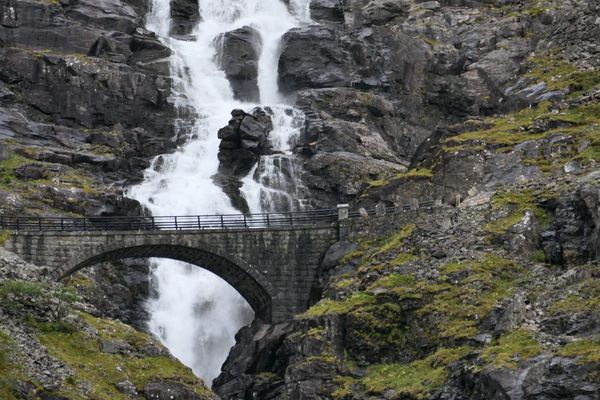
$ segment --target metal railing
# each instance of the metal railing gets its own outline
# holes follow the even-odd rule
[[[0,230],[56,232],[89,231],[132,231],[185,230],[215,230],[238,229],[275,228],[321,225],[335,222],[338,218],[337,210],[330,209],[302,212],[270,213],[256,214],[208,215],[162,216],[90,217],[77,218],[0,216]]]
[[[0,216],[0,230],[21,231],[56,232],[118,231],[203,230],[252,229],[285,228],[319,226],[330,224],[339,221],[339,212],[335,209],[324,209],[320,210],[275,213],[206,215],[167,216],[134,216],[100,217],[46,217]],[[365,216],[376,216],[382,213],[386,215],[416,209],[431,209],[434,205],[433,200],[409,205],[400,205],[383,209],[362,210],[353,210],[348,213],[348,218],[357,219]]]

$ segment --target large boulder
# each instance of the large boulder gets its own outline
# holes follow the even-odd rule
[[[218,156],[220,164],[218,172],[213,178],[216,184],[221,187],[231,200],[233,205],[242,212],[250,212],[247,202],[241,193],[242,178],[248,175],[263,154],[270,154],[272,149],[269,139],[269,134],[273,128],[272,118],[263,108],[256,108],[249,113],[239,110],[232,110],[232,118],[227,126],[219,130],[218,136],[221,141]]]
[[[260,95],[258,85],[258,62],[262,49],[262,43],[259,32],[254,28],[246,26],[224,34],[219,38],[220,48],[218,56],[218,63],[224,71],[230,83],[234,93],[234,97],[239,100],[258,103],[260,99]]]

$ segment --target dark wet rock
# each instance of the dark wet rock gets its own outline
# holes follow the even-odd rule
[[[15,169],[15,174],[18,178],[23,179],[39,179],[43,178],[47,176],[46,170],[44,166],[39,164],[27,164],[20,166]]]
[[[217,60],[229,80],[236,99],[248,102],[258,103],[260,99],[260,95],[258,87],[258,62],[262,49],[262,41],[259,33],[256,29],[246,26],[233,31],[225,33],[218,39],[219,43],[219,53],[217,56]]]
[[[282,54],[279,60],[279,88],[285,92],[289,92],[304,88],[315,88],[345,86],[349,84],[349,76],[346,65],[349,60],[347,55],[339,45],[339,36],[335,30],[322,26],[314,26],[294,29],[284,35],[282,42]]]
[[[394,1],[388,0],[372,0],[361,9],[361,13],[364,19],[365,23],[380,24],[385,23],[394,18],[407,13],[409,10],[411,5],[411,1],[407,0]],[[420,3],[420,7],[423,7],[424,3]]]
[[[243,176],[247,174],[256,162],[261,154],[269,154],[271,147],[269,140],[269,134],[273,128],[271,118],[267,112],[261,108],[256,108],[250,113],[246,113],[241,110],[234,110],[228,126],[223,128],[218,132],[218,136],[221,141],[219,153],[220,169],[227,172],[232,175]]]
[[[366,182],[380,178],[389,174],[404,172],[406,168],[403,165],[361,156],[351,153],[345,152],[332,152],[328,153],[320,153],[308,159],[306,163],[306,170],[313,175],[306,183],[313,192],[331,196],[346,201],[355,197],[364,187]]]
[[[319,21],[344,22],[344,2],[340,0],[312,0],[310,4],[310,13],[312,20]]]
[[[170,3],[171,27],[171,33],[174,35],[187,35],[191,33],[194,28],[201,20],[201,18],[198,0],[171,0]]]
[[[266,325],[255,322],[249,327],[242,328],[236,336],[236,344],[232,349],[228,358],[222,368],[223,372],[212,384],[217,394],[224,398],[235,399],[242,399],[262,393],[266,395],[261,388],[264,383],[260,380],[256,381],[252,375],[262,371],[270,371],[274,376],[268,379],[268,392],[273,392],[263,398],[278,398],[274,395],[282,394],[277,388],[283,384],[281,377],[285,370],[288,356],[281,347],[286,336],[292,331],[294,324],[290,323],[275,325]]]
[[[218,174],[213,177],[215,183],[221,187],[230,198],[234,206],[245,213],[249,211],[247,203],[240,190],[242,186],[241,179],[247,175],[259,160],[262,154],[272,154],[272,147],[269,140],[269,134],[273,128],[272,120],[268,112],[261,108],[256,108],[249,113],[239,110],[232,111],[232,118],[227,126],[219,130],[218,136],[221,141],[218,156],[220,164]]]

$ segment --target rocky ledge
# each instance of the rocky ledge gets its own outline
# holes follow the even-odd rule
[[[190,400],[213,399],[217,398],[191,371],[170,355],[167,349],[151,337],[115,320],[100,318],[94,306],[82,302],[75,288],[87,285],[80,279],[73,279],[65,285],[50,281],[44,268],[27,264],[16,256],[0,249],[0,397],[7,400],[30,399],[52,399],[57,400],[83,398],[120,399]]]

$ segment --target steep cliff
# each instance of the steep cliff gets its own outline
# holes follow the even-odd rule
[[[316,197],[342,199],[367,208],[409,204],[415,199],[436,201],[448,205],[407,217],[394,226],[392,216],[370,222],[364,236],[336,244],[325,258],[319,278],[323,295],[308,311],[289,323],[275,326],[255,325],[241,331],[214,389],[224,398],[258,398],[513,399],[595,399],[600,397],[598,257],[599,140],[598,97],[600,49],[595,39],[600,29],[600,8],[592,1],[329,2],[312,1],[311,11],[320,24],[286,34],[280,66],[282,87],[297,93],[297,103],[307,114],[306,138],[299,149],[312,176],[306,179]]]
[[[389,216],[367,222],[364,234],[336,244],[325,259],[315,285],[313,307],[289,323],[273,326],[255,324],[241,331],[214,389],[224,398],[282,398],[579,399],[600,399],[600,283],[600,177],[597,170],[600,159],[600,5],[594,0],[312,0],[310,7],[313,24],[292,30],[282,38],[278,85],[307,117],[295,152],[303,167],[303,179],[315,207],[350,201],[354,207],[406,205],[416,198],[445,204],[393,222]],[[152,156],[172,150],[183,139],[174,137],[177,118],[189,121],[194,113],[173,107],[174,86],[167,59],[171,51],[142,26],[149,5],[143,0],[0,0],[0,213],[120,215],[143,212],[137,203],[123,197],[122,188],[140,179]],[[117,322],[92,317],[109,315],[137,325],[145,318],[139,305],[147,295],[147,267],[140,265],[103,266],[74,277],[70,285],[95,306],[78,303],[72,291],[29,275],[13,276],[18,261],[10,258],[0,283],[0,376],[0,394],[8,398],[116,398],[128,396],[202,398],[212,395],[150,339]],[[257,60],[261,43],[250,26],[221,37],[221,65],[239,98],[256,99]],[[239,158],[242,134],[237,127],[222,147],[223,188],[239,197]],[[173,33],[186,36],[202,19],[196,1],[172,1]],[[263,136],[255,135],[249,162],[241,168],[245,174],[263,151]]]

